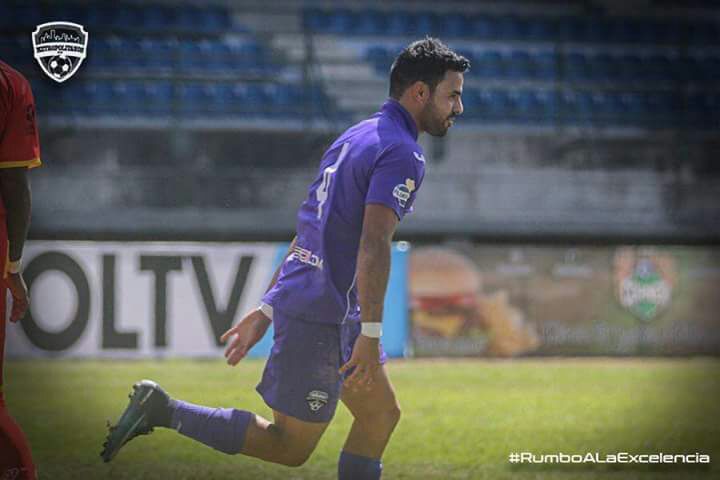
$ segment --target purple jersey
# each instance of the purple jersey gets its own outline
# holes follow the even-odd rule
[[[296,247],[283,264],[276,284],[263,298],[263,302],[293,317],[312,322],[339,324],[349,320],[358,320],[360,311],[355,287],[357,258],[365,204],[380,204],[391,208],[400,220],[410,211],[423,179],[425,161],[421,147],[417,143],[418,132],[413,118],[399,102],[391,99],[386,101],[378,113],[348,129],[331,145],[322,158],[318,176],[310,187],[308,196],[299,210]]]

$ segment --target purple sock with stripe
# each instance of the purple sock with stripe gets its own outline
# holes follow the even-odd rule
[[[338,465],[338,480],[380,480],[382,473],[382,464],[380,460],[374,459],[353,454],[343,451],[341,453]]]
[[[170,426],[183,435],[200,442],[226,454],[236,454],[241,452],[244,442],[247,429],[250,422],[255,416],[250,412],[235,409],[223,408],[211,408],[192,404],[184,401],[175,400],[170,404],[173,411]]]

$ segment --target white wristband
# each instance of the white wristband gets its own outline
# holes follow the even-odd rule
[[[271,320],[273,320],[273,307],[270,305],[265,303],[261,303],[257,310],[261,311],[263,314]]]
[[[361,334],[367,337],[374,338],[380,338],[382,334],[382,322],[361,322]]]
[[[22,259],[18,259],[17,261],[9,261],[8,264],[8,272],[12,274],[16,274],[20,272],[21,271],[22,263]]]

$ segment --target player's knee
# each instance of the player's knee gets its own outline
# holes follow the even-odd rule
[[[402,413],[399,405],[396,402],[386,407],[378,409],[371,409],[363,414],[357,419],[368,427],[375,430],[382,429],[380,430],[392,429],[397,425],[401,417]]]
[[[393,427],[398,424],[402,415],[402,412],[399,405],[396,402],[386,413],[387,419],[387,423],[393,425]]]

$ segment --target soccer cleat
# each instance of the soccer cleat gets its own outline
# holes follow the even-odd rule
[[[152,433],[155,426],[165,426],[168,411],[170,400],[169,395],[155,382],[148,380],[143,380],[133,385],[133,392],[129,394],[130,402],[118,421],[116,425],[111,425],[108,420],[107,427],[109,431],[103,446],[103,450],[100,454],[105,463],[111,461],[125,444],[137,436]]]

